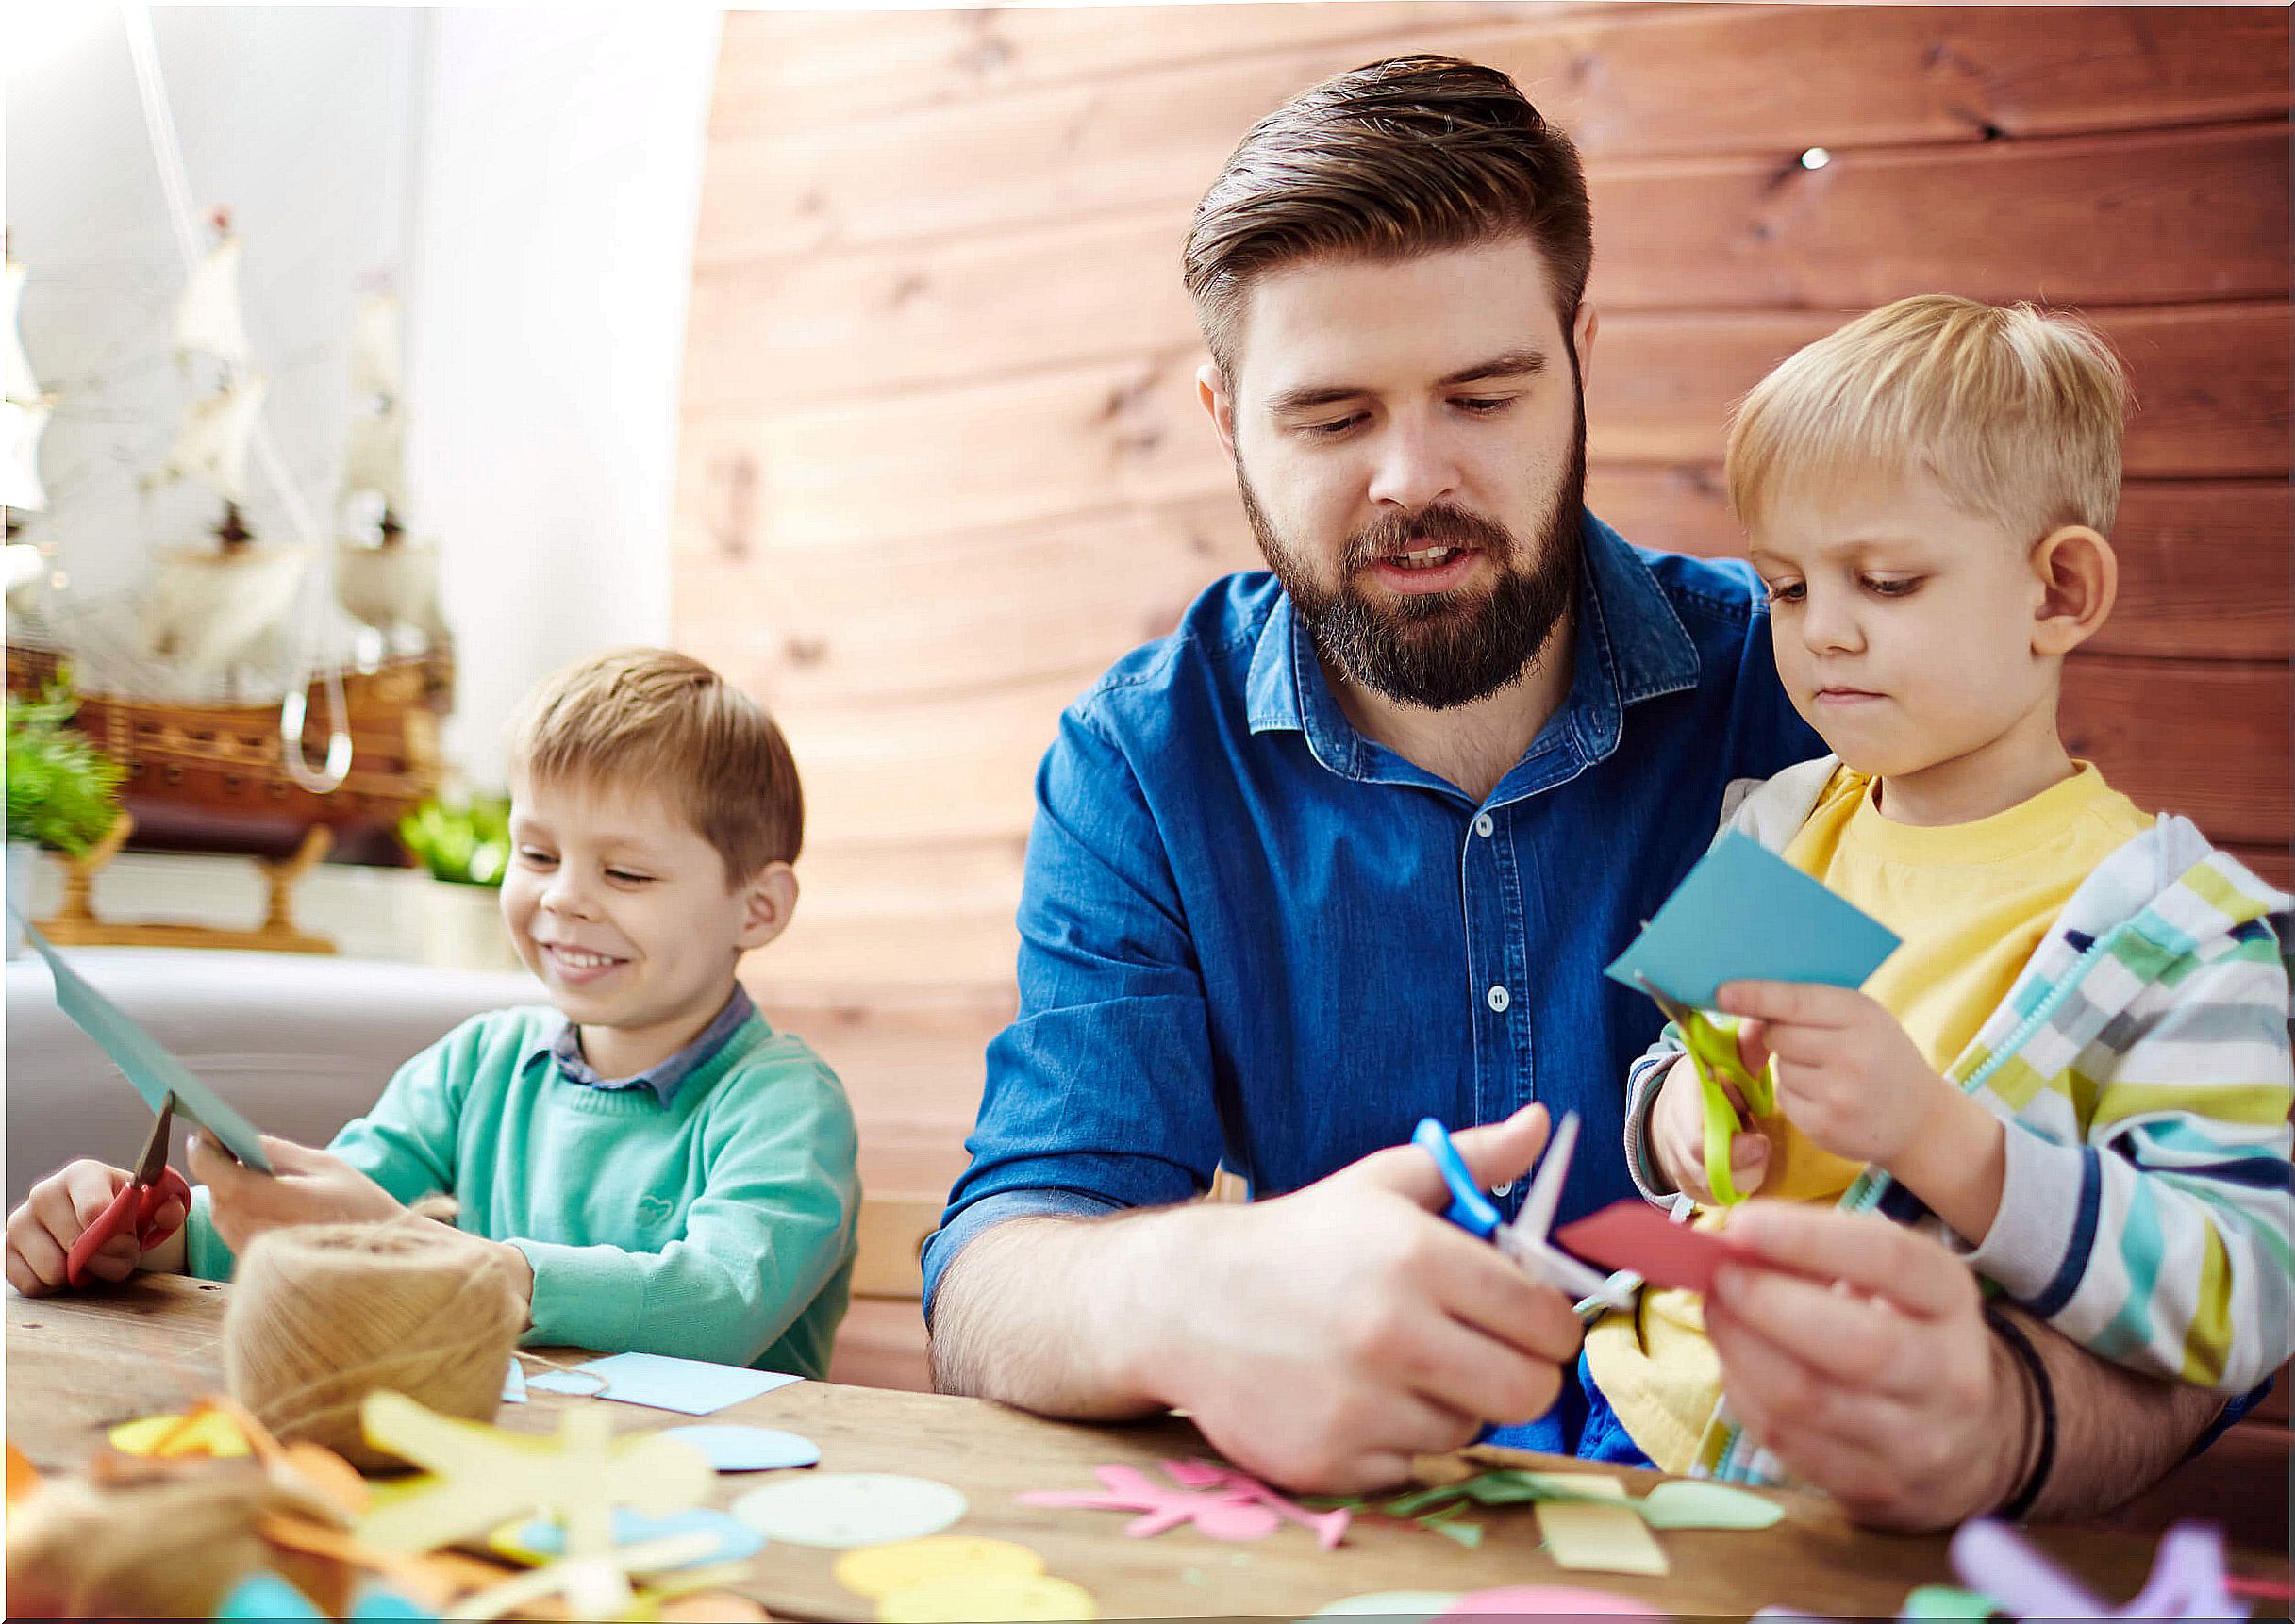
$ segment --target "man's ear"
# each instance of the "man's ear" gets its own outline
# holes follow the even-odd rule
[[[1224,373],[1215,360],[1207,360],[1199,367],[1196,375],[1199,399],[1212,420],[1217,435],[1231,464],[1235,461],[1234,409]]]
[[[1582,390],[1590,375],[1591,356],[1598,328],[1598,312],[1590,301],[1581,301],[1572,326],[1572,338],[1576,361],[1579,387]]]
[[[2118,583],[2117,556],[2107,539],[2088,525],[2060,525],[2033,546],[2030,565],[2042,591],[2033,631],[2033,650],[2037,655],[2065,655],[2091,638],[2106,620],[2116,601]]]
[[[798,883],[790,864],[777,859],[761,867],[742,888],[744,914],[738,946],[744,951],[766,946],[782,933],[792,915],[798,899]]]

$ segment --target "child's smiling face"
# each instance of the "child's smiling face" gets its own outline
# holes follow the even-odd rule
[[[777,934],[778,921],[760,928],[757,886],[730,883],[719,851],[657,790],[636,785],[550,782],[514,785],[510,824],[512,854],[500,897],[504,917],[521,958],[544,984],[552,1003],[583,1031],[589,1064],[611,1077],[630,1075],[672,1054],[710,1020],[730,995],[740,953]],[[786,880],[787,864],[770,865]]]
[[[2032,562],[2038,538],[2011,535],[1999,521],[1956,506],[1932,479],[1917,475],[1818,492],[1792,491],[1771,503],[1752,540],[1751,558],[1770,592],[1778,672],[1796,708],[1850,768],[1894,780],[1958,762],[2044,723],[2052,737],[2060,660],[2036,647],[2035,633],[2047,612],[2048,586]]]

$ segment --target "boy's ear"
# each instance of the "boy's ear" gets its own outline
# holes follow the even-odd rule
[[[790,864],[776,859],[758,870],[742,888],[744,910],[741,934],[737,945],[743,951],[763,947],[779,936],[788,924],[798,900],[798,883]]]
[[[2095,529],[2078,524],[2057,527],[2034,546],[2030,563],[2043,593],[2034,621],[2033,650],[2037,655],[2061,657],[2090,638],[2104,622],[2116,601],[2118,582],[2117,556],[2108,540]]]

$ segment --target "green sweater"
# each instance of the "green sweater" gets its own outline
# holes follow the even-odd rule
[[[856,1124],[837,1077],[804,1042],[754,1015],[663,1103],[650,1087],[604,1090],[562,1080],[549,1052],[561,1018],[546,1006],[495,1012],[469,1020],[399,1069],[370,1114],[344,1126],[328,1148],[406,1203],[441,1191],[457,1198],[461,1230],[519,1247],[535,1271],[529,1342],[668,1354],[821,1377],[848,1301],[858,1203]],[[204,1279],[228,1279],[234,1260],[213,1229],[203,1186],[188,1225],[187,1272]]]

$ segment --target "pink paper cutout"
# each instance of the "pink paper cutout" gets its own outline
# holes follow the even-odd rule
[[[1512,1586],[1464,1594],[1439,1616],[1444,1618],[1502,1616],[1600,1616],[1659,1618],[1669,1616],[1661,1609],[1628,1597],[1578,1588],[1547,1586]]]
[[[1710,1292],[1714,1271],[1726,1261],[1759,1262],[1750,1250],[1720,1234],[1672,1222],[1663,1211],[1640,1200],[1620,1201],[1555,1232],[1554,1241],[1574,1254],[1608,1269],[1633,1269],[1651,1284]]]
[[[1175,1482],[1191,1486],[1209,1487],[1224,1485],[1230,1492],[1274,1510],[1280,1516],[1306,1527],[1315,1533],[1320,1548],[1328,1550],[1338,1549],[1351,1521],[1351,1512],[1344,1506],[1322,1513],[1311,1512],[1248,1474],[1206,1461],[1163,1461],[1163,1468]]]
[[[1287,1517],[1312,1529],[1323,1549],[1335,1549],[1349,1523],[1345,1508],[1323,1514],[1311,1513],[1243,1473],[1199,1461],[1165,1461],[1162,1467],[1181,1487],[1165,1488],[1133,1467],[1113,1465],[1093,1468],[1104,1492],[1026,1491],[1017,1497],[1023,1504],[1046,1507],[1135,1511],[1142,1514],[1124,1527],[1125,1536],[1143,1539],[1191,1521],[1206,1537],[1225,1542],[1247,1542],[1272,1535]]]

